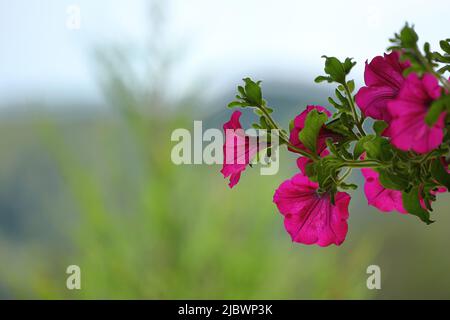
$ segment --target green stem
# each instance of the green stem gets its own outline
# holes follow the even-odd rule
[[[352,171],[352,168],[348,168],[346,172],[338,179],[337,184],[339,184],[343,182],[348,177]]]
[[[450,84],[448,80],[442,77],[442,75],[441,75],[436,72],[435,74],[439,79],[440,81],[443,85],[445,89],[449,92],[450,92]]]
[[[345,160],[341,165],[341,167],[358,168],[374,168],[387,166],[385,164],[379,161],[375,160]]]
[[[310,153],[295,146],[290,143],[289,138],[283,132],[264,107],[262,106],[258,106],[257,108],[261,111],[268,122],[272,129],[276,129],[280,140],[287,144],[291,149],[308,158],[314,160],[318,160],[317,156]]]
[[[362,127],[362,119],[364,118],[359,119],[356,109],[355,103],[350,91],[346,83],[343,84],[345,90],[346,96],[350,106],[355,123],[357,128],[359,132],[362,136],[366,136],[366,134],[363,128]]]

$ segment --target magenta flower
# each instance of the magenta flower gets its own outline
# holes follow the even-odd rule
[[[221,172],[225,178],[230,177],[229,187],[231,188],[239,182],[241,174],[259,150],[259,147],[256,138],[245,135],[239,120],[241,115],[241,111],[234,111],[229,121],[224,124],[223,128],[225,132],[225,142],[223,148],[223,154],[224,158],[223,165]]]
[[[304,127],[306,118],[309,112],[316,110],[325,113],[329,118],[332,114],[325,108],[321,106],[315,106],[309,105],[305,110],[295,117],[294,121],[294,125],[290,132],[290,141],[294,146],[298,148],[306,151],[310,151],[303,144],[300,140],[298,136],[300,132]],[[319,133],[317,144],[317,153],[320,155],[326,148],[326,139],[330,137],[334,139],[338,138],[339,135],[323,127]],[[293,149],[289,148],[290,151],[297,152]]]
[[[404,81],[403,72],[409,65],[409,63],[400,62],[400,55],[396,50],[388,54],[384,54],[384,57],[380,56],[374,57],[370,63],[366,61],[364,77],[366,86],[361,88],[355,96],[355,100],[357,104],[362,111],[364,115],[380,120],[384,120],[389,123],[392,118],[387,110],[387,103],[397,96]]]
[[[308,164],[312,162],[312,160],[306,157],[299,157],[296,162],[299,169],[305,176],[306,174],[306,167]]]
[[[432,101],[438,99],[441,95],[441,89],[436,78],[430,74],[425,74],[421,80],[416,74],[412,73],[407,78],[396,99],[388,103],[388,109],[392,117],[388,132],[383,133],[391,138],[391,143],[401,150],[412,150],[418,153],[426,153],[436,148],[441,144],[444,135],[443,130],[446,113],[442,113],[436,123],[431,128],[426,124],[425,117]]]
[[[292,241],[305,244],[317,244],[320,246],[327,246],[331,244],[340,245],[345,239],[348,228],[347,222],[348,216],[348,208],[350,197],[346,192],[338,192],[335,197],[335,205],[331,203],[330,194],[318,194],[318,184],[309,180],[305,175],[299,173],[290,179],[283,182],[275,192],[273,199],[279,210],[284,216],[284,222],[285,228],[292,238]]]
[[[402,199],[402,195],[401,191],[388,189],[382,186],[379,180],[379,175],[376,171],[366,168],[361,170],[363,175],[365,179],[364,190],[369,205],[373,206],[383,212],[390,212],[395,210],[401,213],[407,213],[403,206]]]
[[[363,175],[365,179],[364,191],[369,205],[373,206],[383,212],[390,212],[395,210],[401,213],[406,214],[408,213],[405,209],[402,202],[402,192],[398,190],[393,190],[385,188],[380,182],[379,178],[379,174],[375,171],[369,168],[365,168],[361,170]],[[446,188],[439,187],[435,190],[431,190],[431,194],[438,195],[436,194],[446,192]],[[419,195],[421,206],[425,209],[427,209],[424,199]]]

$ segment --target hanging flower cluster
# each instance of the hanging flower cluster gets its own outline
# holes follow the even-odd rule
[[[281,128],[272,117],[272,110],[263,98],[260,81],[255,82],[249,78],[244,79],[244,85],[238,87],[237,100],[230,103],[229,108],[253,108],[260,120],[252,126],[259,129],[277,130],[281,145],[286,145],[289,151],[298,155],[297,161],[298,171],[293,177],[281,183],[274,195],[273,201],[284,218],[284,226],[294,242],[324,246],[332,244],[339,245],[345,240],[348,228],[347,222],[350,195],[344,191],[358,187],[345,181],[353,169],[360,169],[365,180],[364,190],[368,203],[383,212],[396,211],[403,214],[413,214],[427,224],[434,222],[430,219],[431,205],[438,193],[450,191],[450,179],[448,158],[450,146],[450,82],[444,75],[450,68],[450,39],[440,41],[441,52],[432,52],[427,42],[421,51],[418,45],[418,37],[413,27],[407,25],[391,39],[392,45],[384,56],[378,56],[366,63],[364,75],[365,85],[354,94],[355,85],[353,80],[348,80],[348,76],[355,63],[350,57],[342,61],[334,57],[325,57],[325,75],[315,78],[316,82],[328,82],[336,85],[335,96],[328,99],[332,108],[310,105],[290,122],[289,132]],[[241,111],[234,111],[230,120],[223,125],[226,133],[222,174],[230,179],[229,187],[234,187],[238,183],[242,173],[261,149],[273,148],[269,141],[262,147],[254,148],[250,142],[252,138],[243,131],[240,121]]]

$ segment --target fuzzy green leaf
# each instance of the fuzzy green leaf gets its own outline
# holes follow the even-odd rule
[[[242,107],[240,106],[242,106],[242,102],[238,101],[233,101],[228,104],[228,108]]]
[[[373,139],[375,137],[372,135],[367,135],[358,140],[355,145],[353,152],[354,156],[352,157],[356,160],[357,159],[365,152],[364,143]]]
[[[328,117],[325,113],[319,112],[317,110],[313,110],[308,113],[307,117],[305,120],[304,128],[300,131],[299,135],[299,139],[304,145],[308,149],[315,153],[317,148],[317,139],[320,131],[322,127],[328,119]]]
[[[425,122],[426,122],[428,126],[432,127],[438,120],[443,111],[450,111],[450,95],[445,95],[440,98],[432,103],[430,108],[429,109],[425,118]]]
[[[382,132],[388,127],[388,125],[385,121],[381,120],[377,120],[379,121],[375,121],[373,125],[373,129],[375,132],[377,136],[381,136]]]
[[[331,82],[334,80],[330,77],[323,76],[319,76],[317,77],[316,77],[314,81],[317,83],[320,83],[325,81],[330,82]]]
[[[364,142],[364,150],[366,151],[369,158],[376,159],[382,161],[389,161],[391,160],[393,155],[392,152],[392,147],[388,140],[378,136]]]
[[[245,83],[245,91],[246,97],[249,103],[256,105],[254,106],[258,106],[262,105],[262,94],[259,82],[255,82],[249,78],[244,78],[246,79],[243,79]]]
[[[356,64],[357,63],[351,60],[354,58],[346,58],[343,64],[343,67],[346,74],[349,74],[351,70]],[[347,84],[348,86],[348,83]]]
[[[430,220],[430,217],[429,212],[422,207],[420,202],[419,193],[420,192],[418,187],[413,187],[409,192],[403,191],[402,194],[402,199],[403,205],[407,211],[411,214],[418,216],[421,220],[427,224],[431,224],[435,221]]]
[[[440,159],[436,159],[432,162],[431,169],[431,174],[435,180],[447,188],[447,190],[450,190],[450,175],[439,160]]]
[[[408,179],[401,176],[390,170],[379,170],[379,178],[380,182],[385,188],[393,190],[404,190],[408,187],[409,183],[408,184]]]
[[[408,48],[415,48],[417,44],[418,38],[418,36],[413,27],[410,27],[407,23],[404,28],[401,30],[400,35],[401,42],[403,47]]]
[[[441,40],[440,42],[440,46],[442,50],[446,52],[448,54],[450,54],[450,46],[449,42],[445,41],[446,40]]]
[[[345,79],[346,73],[343,65],[336,57],[332,57],[322,56],[326,59],[325,63],[325,67],[324,69],[325,73],[329,75],[333,81],[343,84],[345,83]]]

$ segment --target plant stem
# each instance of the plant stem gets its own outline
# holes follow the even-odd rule
[[[450,92],[450,82],[444,78],[440,74],[436,73],[435,74],[443,85],[445,89],[449,92]]]
[[[291,149],[308,158],[314,161],[318,160],[317,156],[310,153],[297,147],[290,143],[289,139],[283,132],[264,107],[262,106],[258,106],[257,108],[261,111],[271,127],[276,130],[280,140],[287,144]]]
[[[342,163],[341,167],[358,168],[374,168],[381,167],[385,166],[385,164],[377,160],[347,160]]]
[[[337,184],[339,184],[343,182],[348,177],[352,171],[352,168],[348,168],[346,172],[338,179]]]
[[[348,100],[356,126],[359,132],[362,136],[366,136],[366,134],[362,127],[362,121],[360,121],[364,118],[359,119],[356,109],[354,101],[350,91],[345,81],[343,85],[344,87],[347,99]]]

